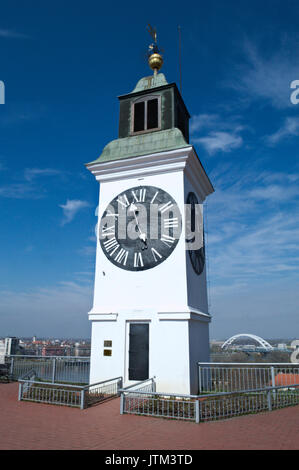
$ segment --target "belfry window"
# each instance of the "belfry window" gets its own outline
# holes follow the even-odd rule
[[[132,121],[131,132],[134,133],[145,132],[158,129],[160,128],[160,96],[149,96],[149,97],[141,99],[132,103]]]

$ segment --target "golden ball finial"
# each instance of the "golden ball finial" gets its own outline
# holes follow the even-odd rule
[[[158,74],[157,73],[161,68],[163,64],[163,59],[157,44],[157,33],[156,28],[153,28],[149,23],[147,27],[147,28],[154,42],[149,46],[148,55],[148,63],[150,67],[154,72],[154,74]]]
[[[161,55],[159,53],[155,52],[149,56],[148,61],[149,67],[153,70],[155,74],[160,70],[163,64],[163,59]]]

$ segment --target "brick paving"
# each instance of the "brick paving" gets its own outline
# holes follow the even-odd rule
[[[164,450],[223,449],[230,450],[245,449],[254,450],[258,449],[299,450],[299,406],[253,415],[240,417],[218,422],[211,422],[199,424],[136,416],[119,414],[119,398],[84,410],[59,406],[17,401],[18,383],[9,384],[0,384],[0,450],[7,450],[108,450]]]

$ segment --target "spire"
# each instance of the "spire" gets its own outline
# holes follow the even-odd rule
[[[149,45],[148,54],[148,63],[150,67],[154,72],[154,75],[158,74],[157,73],[161,68],[163,64],[163,58],[158,47],[157,40],[157,35],[156,28],[153,28],[149,23],[147,29],[152,38],[154,42],[153,43]]]

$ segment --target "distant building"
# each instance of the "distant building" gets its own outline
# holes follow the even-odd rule
[[[15,337],[9,337],[5,338],[5,353],[8,357],[8,355],[13,355],[17,354],[19,347],[19,339]]]
[[[15,337],[6,337],[5,339],[1,339],[0,342],[0,363],[5,363],[5,357],[8,356],[17,354],[19,350],[19,339]]]
[[[79,356],[90,356],[91,349],[90,346],[91,345],[81,344],[76,343],[75,346],[74,351],[74,355],[78,357]]]
[[[277,373],[275,377],[275,386],[287,386],[295,384],[299,384],[299,374],[293,373]],[[272,381],[271,380],[270,385],[272,385]]]
[[[44,345],[41,351],[41,355],[44,356],[65,356],[65,348],[60,346],[48,345]]]

